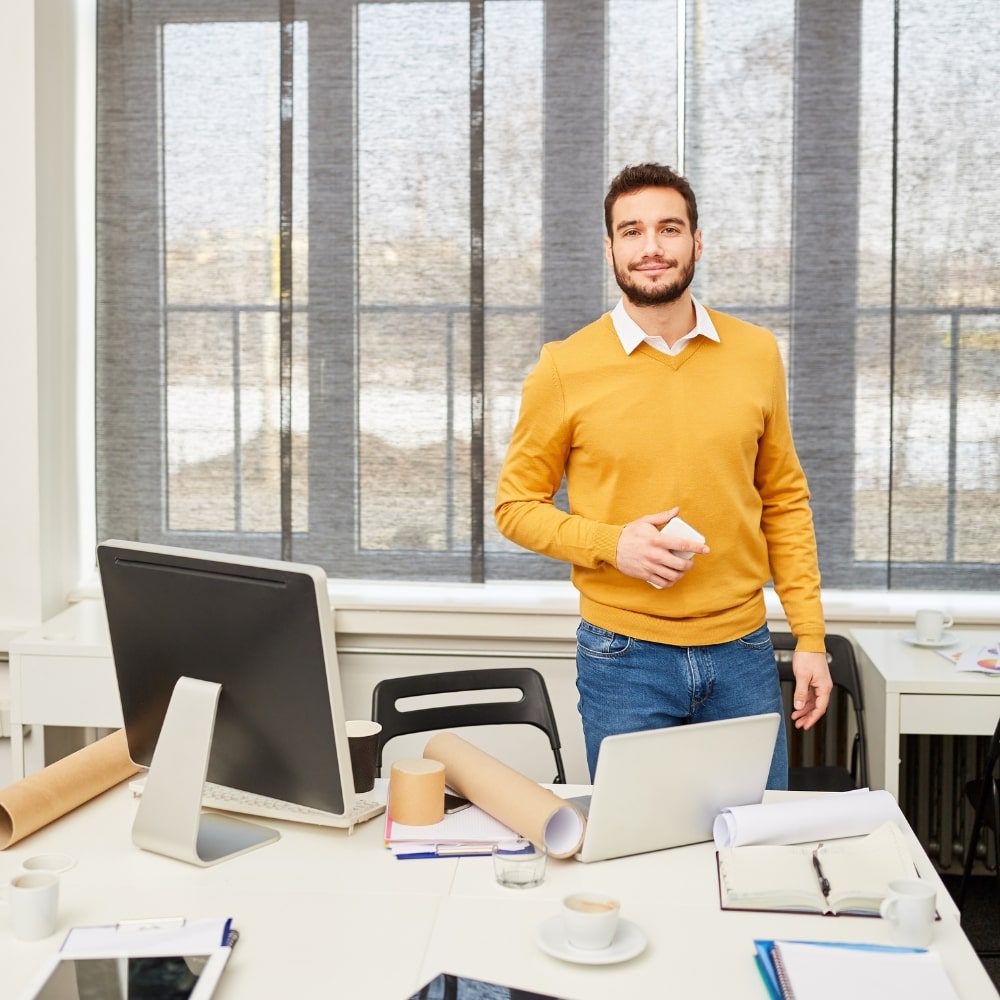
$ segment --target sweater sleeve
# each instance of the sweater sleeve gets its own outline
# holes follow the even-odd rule
[[[820,577],[808,486],[794,447],[789,419],[784,368],[775,342],[772,408],[759,443],[755,474],[755,483],[763,504],[761,526],[767,543],[770,568],[775,589],[781,601],[792,631],[797,638],[796,651],[824,652],[825,627],[820,594]]]
[[[576,565],[594,568],[606,562],[614,566],[618,539],[623,526],[608,524],[563,511],[555,506],[554,497],[561,484],[572,445],[572,430],[566,418],[564,392],[550,351],[544,346],[538,363],[525,380],[519,415],[499,478],[494,515],[497,525],[503,535],[523,547]]]

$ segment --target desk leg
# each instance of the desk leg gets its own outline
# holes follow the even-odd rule
[[[872,789],[887,789],[895,795],[898,789],[898,697],[887,692],[884,678],[863,650],[859,650],[859,664],[865,701],[865,711],[870,774],[869,781]],[[895,711],[890,705],[895,700]]]
[[[900,698],[898,694],[890,694],[886,696],[885,713],[884,750],[884,765],[883,786],[885,790],[890,791],[898,802],[899,794],[899,776],[901,760],[900,743]]]
[[[12,781],[17,781],[25,777],[24,758],[24,728],[21,724],[12,722],[11,743]]]
[[[20,654],[11,652],[9,665],[10,671],[11,749],[12,781],[21,780],[25,775],[24,744],[24,726],[22,720],[21,673],[22,662]]]

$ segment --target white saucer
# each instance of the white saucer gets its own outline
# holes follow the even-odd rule
[[[917,647],[928,648],[942,648],[953,645],[959,641],[959,637],[956,633],[945,631],[939,639],[933,640],[923,640],[918,637],[915,631],[911,629],[901,632],[900,636],[904,642]]]
[[[22,868],[28,871],[45,871],[54,874],[61,874],[73,868],[76,863],[75,858],[66,854],[58,853],[50,853],[29,857],[21,862]]]
[[[647,939],[643,931],[634,923],[625,919],[620,919],[615,938],[607,948],[596,950],[579,949],[569,943],[565,935],[565,925],[561,914],[557,914],[542,922],[535,931],[535,942],[545,953],[562,960],[581,964],[598,965],[619,963],[634,958],[644,950],[647,944]]]

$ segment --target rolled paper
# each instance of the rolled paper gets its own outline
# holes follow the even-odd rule
[[[585,819],[578,807],[567,801],[453,733],[443,732],[434,736],[425,747],[424,758],[443,763],[448,786],[537,846],[544,847],[553,858],[570,857],[580,849],[585,829]]]
[[[130,758],[124,730],[120,730],[0,790],[0,851],[7,848],[141,770]]]
[[[423,826],[439,823],[444,817],[445,767],[437,761],[424,759],[397,760],[392,766],[390,776],[388,806],[389,815],[394,822],[411,826]]]
[[[872,832],[889,819],[902,826],[902,814],[893,796],[887,791],[862,789],[837,794],[725,808],[716,816],[712,831],[717,848],[762,844],[783,845],[865,835]]]

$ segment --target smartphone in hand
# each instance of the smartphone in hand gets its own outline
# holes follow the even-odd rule
[[[680,517],[676,516],[660,529],[661,533],[694,541],[700,544],[705,544],[705,537]],[[678,557],[690,560],[694,557],[695,553],[687,551],[675,550],[670,550],[672,554]]]

